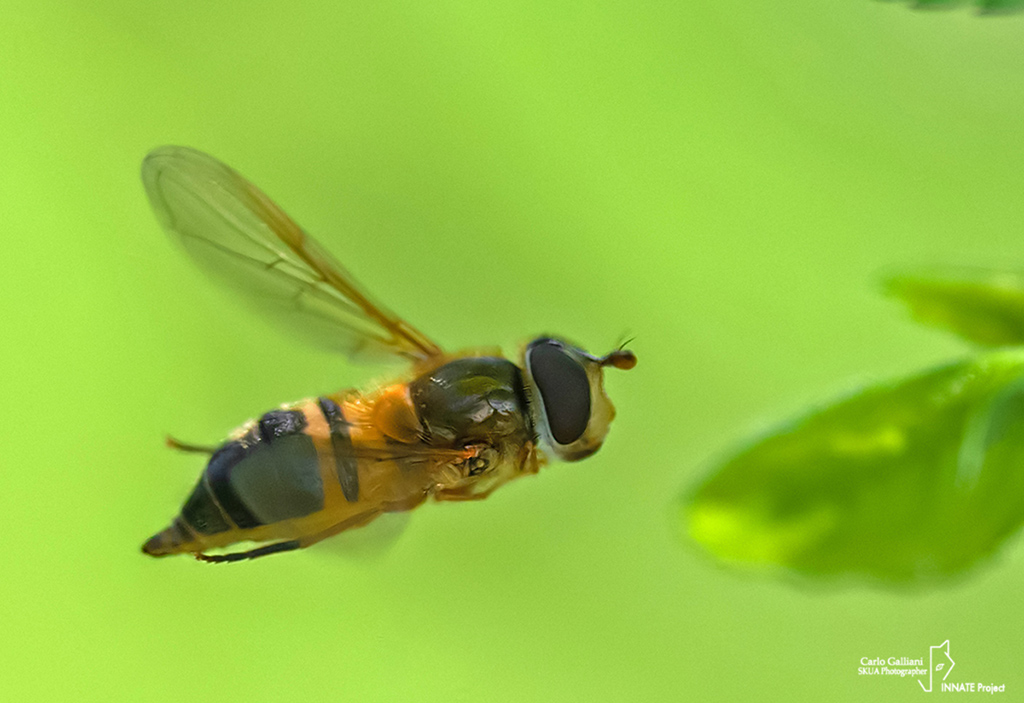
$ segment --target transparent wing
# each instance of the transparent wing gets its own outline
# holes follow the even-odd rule
[[[166,231],[181,244],[192,258],[216,280],[243,294],[250,304],[289,331],[322,347],[341,352],[356,360],[376,359],[387,353],[420,362],[443,353],[432,340],[371,299],[346,270],[261,191],[235,171],[207,154],[186,147],[166,146],[152,151],[143,162],[142,177],[152,207]]]
[[[376,562],[386,556],[397,543],[407,528],[411,517],[411,512],[383,513],[368,524],[355,529],[346,530],[313,546],[312,552],[330,557],[342,557],[350,561],[366,563]]]

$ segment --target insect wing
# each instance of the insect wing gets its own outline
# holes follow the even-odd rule
[[[314,547],[316,553],[332,557],[340,557],[353,562],[369,563],[378,561],[389,553],[402,537],[410,522],[411,513],[407,512],[384,513],[366,525],[355,529],[346,530]]]
[[[215,279],[240,292],[261,312],[295,335],[358,360],[372,360],[391,353],[418,362],[438,356],[443,352],[434,342],[370,298],[339,263],[323,249],[262,192],[234,170],[210,156],[186,147],[166,146],[152,151],[143,162],[142,176],[149,200],[164,229],[181,243],[190,256]]]

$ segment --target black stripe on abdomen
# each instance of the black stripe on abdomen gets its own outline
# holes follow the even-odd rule
[[[265,414],[239,439],[224,444],[211,458],[206,471],[207,482],[217,502],[230,519],[240,528],[246,529],[308,515],[322,509],[324,500],[318,457],[311,437],[305,432],[306,420],[302,410],[275,410]]]
[[[206,476],[211,490],[217,501],[237,527],[245,530],[263,525],[240,499],[231,483],[231,471],[239,463],[256,447],[249,447],[237,440],[224,444],[213,454],[206,468]]]
[[[265,413],[260,419],[257,425],[260,439],[264,442],[270,444],[279,438],[301,433],[305,429],[307,424],[305,414],[299,410],[276,410]]]
[[[348,502],[356,502],[359,498],[359,487],[358,464],[354,457],[353,447],[348,429],[349,425],[345,419],[342,410],[339,405],[329,398],[319,397],[318,404],[329,426],[331,442],[335,463],[335,469],[343,494]]]
[[[197,532],[204,535],[208,535],[228,531],[231,527],[227,522],[211,491],[204,474],[181,510],[181,517]]]

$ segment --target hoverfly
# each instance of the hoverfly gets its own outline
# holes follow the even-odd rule
[[[383,514],[411,510],[430,498],[439,501],[480,500],[510,480],[537,472],[546,461],[541,442],[562,460],[580,460],[600,449],[615,411],[603,388],[603,368],[632,369],[636,355],[622,347],[598,358],[561,339],[544,336],[527,343],[519,367],[496,352],[445,353],[435,342],[373,300],[342,267],[254,185],[220,161],[190,148],[170,146],[153,150],[143,162],[142,177],[150,203],[165,230],[211,275],[229,284],[290,330],[317,338],[354,359],[390,354],[412,364],[405,377],[373,390],[346,390],[280,407],[242,426],[217,448],[205,449],[168,440],[173,447],[210,453],[207,466],[177,517],[142,546],[143,552],[156,557],[189,552],[204,562],[232,562],[306,547],[345,530],[366,524]],[[245,551],[207,554],[246,541],[267,544]]]

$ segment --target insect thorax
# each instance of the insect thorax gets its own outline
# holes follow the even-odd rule
[[[498,447],[523,444],[535,438],[529,415],[521,370],[507,359],[496,357],[468,357],[454,360],[418,377],[409,384],[411,398],[423,427],[426,441],[431,445],[455,448],[483,442]]]

